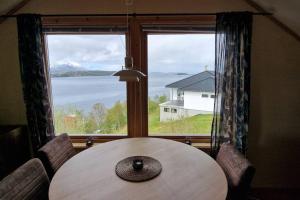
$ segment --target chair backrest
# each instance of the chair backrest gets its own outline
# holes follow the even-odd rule
[[[74,148],[68,135],[64,133],[56,137],[50,141],[41,148],[38,151],[38,157],[40,158],[44,165],[48,174],[49,178],[52,179],[52,178],[55,173],[65,162],[76,154],[76,152]]]
[[[43,165],[39,159],[35,158],[28,161],[3,179],[0,183],[0,199],[3,200],[47,200],[48,198],[49,180]]]
[[[250,188],[251,182],[253,178],[255,173],[255,169],[252,165],[239,151],[235,149],[233,145],[229,144],[222,144],[218,153],[216,160],[223,170],[227,178],[228,184],[228,192],[227,199],[236,199],[241,200],[246,199]]]
[[[8,125],[4,126],[0,125],[0,180],[12,172],[31,158],[30,148],[29,141],[29,137],[28,133],[27,126],[23,125]]]

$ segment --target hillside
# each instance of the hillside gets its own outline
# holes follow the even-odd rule
[[[84,71],[72,71],[60,73],[51,73],[51,77],[71,77],[88,76],[108,76],[112,75],[115,71],[108,71],[92,70],[88,70]]]

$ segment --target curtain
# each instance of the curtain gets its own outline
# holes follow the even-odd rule
[[[54,137],[54,130],[52,114],[50,97],[48,83],[48,75],[45,64],[44,57],[44,41],[42,31],[41,17],[39,15],[31,14],[22,14],[17,17],[18,34],[19,52],[19,57],[24,100],[26,107],[27,122],[31,140],[32,148],[34,153],[42,146]]]
[[[225,142],[229,143],[233,143],[238,150],[244,154],[247,149],[247,140],[249,116],[250,90],[250,57],[251,43],[252,21],[252,14],[249,12],[233,12],[231,13],[218,13],[216,20],[216,28],[215,73],[215,91],[216,95],[212,128],[212,155],[215,156],[221,144]]]

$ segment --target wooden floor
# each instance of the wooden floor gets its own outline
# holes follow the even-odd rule
[[[281,189],[263,188],[253,188],[251,192],[251,196],[250,200],[300,200],[300,189]]]

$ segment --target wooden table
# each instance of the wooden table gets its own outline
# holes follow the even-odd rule
[[[227,192],[227,183],[226,178],[222,170],[219,166],[213,159],[203,152],[195,148],[185,144],[165,139],[149,138],[133,138],[117,140],[101,144],[84,151],[78,154],[64,164],[56,173],[51,182],[49,190],[49,199],[52,200],[78,200],[82,199],[89,200],[96,200],[100,199],[107,200],[225,200]],[[137,183],[124,181],[115,174],[115,165],[121,160],[127,157],[138,155],[150,156],[160,161],[163,168],[161,174],[157,177],[149,181]]]

